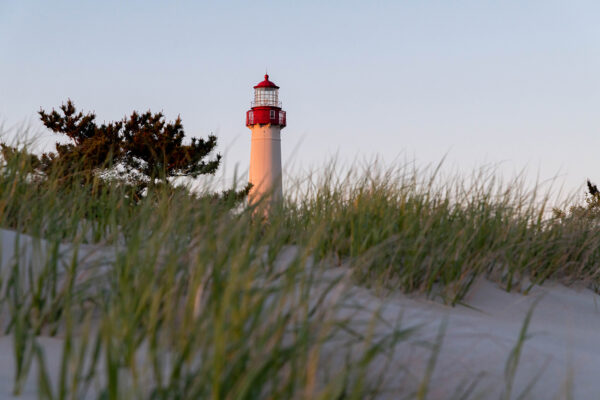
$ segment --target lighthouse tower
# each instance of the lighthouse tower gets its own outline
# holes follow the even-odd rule
[[[279,87],[269,80],[269,76],[265,75],[263,81],[254,86],[254,100],[251,104],[251,108],[246,115],[246,126],[252,131],[251,142],[251,150],[249,180],[253,185],[249,195],[249,203],[251,204],[268,195],[269,203],[277,202],[282,199],[282,176],[281,153],[281,129],[286,126],[286,114],[281,107],[281,103],[278,98],[278,91]]]

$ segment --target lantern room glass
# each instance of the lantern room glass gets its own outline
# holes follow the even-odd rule
[[[255,88],[255,96],[253,106],[265,106],[280,107],[280,104],[278,100],[278,89],[274,88],[267,87],[265,88]]]

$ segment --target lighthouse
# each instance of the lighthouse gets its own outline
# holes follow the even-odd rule
[[[249,181],[253,186],[249,194],[249,203],[252,204],[263,198],[270,204],[281,201],[282,197],[281,135],[281,131],[286,125],[286,113],[282,109],[278,96],[279,87],[269,80],[269,75],[265,75],[263,81],[254,86],[254,99],[251,104],[251,109],[246,112],[246,125],[251,131],[251,151],[249,175]]]

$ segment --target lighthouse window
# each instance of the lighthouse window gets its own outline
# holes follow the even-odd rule
[[[272,110],[270,112],[270,119],[275,119],[275,112],[276,111]]]

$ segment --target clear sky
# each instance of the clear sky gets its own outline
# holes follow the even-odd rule
[[[80,109],[96,111],[100,121],[119,119],[133,110],[163,110],[169,120],[181,115],[188,136],[218,135],[220,151],[227,154],[227,174],[232,175],[235,164],[245,173],[249,160],[250,134],[244,123],[254,86],[268,69],[271,79],[280,86],[280,98],[288,115],[288,125],[283,132],[282,150],[284,165],[292,159],[297,168],[322,165],[336,155],[343,162],[379,156],[391,164],[398,158],[415,159],[420,166],[438,162],[447,153],[446,168],[468,171],[483,164],[500,163],[501,172],[509,175],[527,166],[530,176],[545,179],[560,174],[567,190],[580,190],[587,177],[600,183],[600,3],[596,1],[484,1],[218,1],[54,1],[0,0],[0,119],[6,128],[29,121],[34,129],[42,129],[34,113],[41,108],[51,109],[70,97]]]

